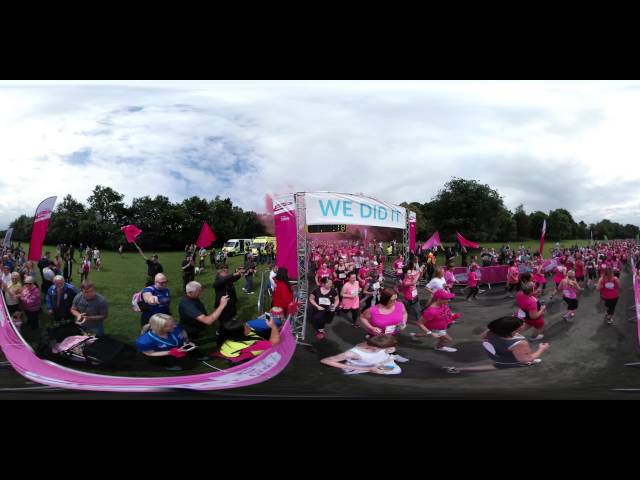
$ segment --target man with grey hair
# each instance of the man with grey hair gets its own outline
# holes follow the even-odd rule
[[[78,292],[76,288],[72,284],[64,282],[64,277],[60,275],[56,275],[53,279],[53,284],[49,288],[46,295],[46,301],[48,313],[52,318],[54,325],[69,322],[74,320],[74,316],[71,312],[71,307],[74,299]]]
[[[84,331],[92,334],[98,337],[104,336],[104,321],[108,314],[108,304],[106,300],[103,296],[96,293],[95,286],[92,282],[86,281],[81,286],[82,292],[76,295],[72,303],[71,312],[75,318],[77,323]]]
[[[218,319],[229,301],[229,295],[222,296],[219,305],[211,314],[207,315],[206,310],[200,299],[203,290],[201,284],[196,281],[192,281],[186,284],[186,295],[180,300],[179,307],[180,323],[184,328],[190,338],[196,338],[203,334],[207,325],[211,325]]]

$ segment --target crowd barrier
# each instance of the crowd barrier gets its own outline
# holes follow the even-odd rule
[[[630,261],[632,272],[632,282],[634,294],[636,313],[637,327],[638,341],[640,344],[640,282],[638,278],[637,271],[637,267],[634,260],[630,254]]]
[[[493,284],[506,283],[507,279],[508,265],[498,265],[496,266],[478,267],[477,274],[478,282],[481,284]],[[453,271],[457,284],[463,285],[467,285],[468,267],[454,267]]]

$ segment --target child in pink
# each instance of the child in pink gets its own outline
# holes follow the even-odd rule
[[[478,268],[476,264],[472,264],[469,271],[467,285],[469,289],[469,293],[466,298],[469,301],[471,301],[470,298],[472,295],[475,300],[479,291],[478,285],[477,274],[476,272]]]
[[[422,335],[417,334],[413,337],[431,335],[437,339],[435,350],[446,352],[455,352],[458,350],[444,345],[448,342],[452,342],[453,339],[447,334],[447,328],[459,318],[460,314],[453,314],[448,306],[449,300],[455,297],[455,295],[444,290],[439,290],[434,293],[434,298],[435,302],[423,312],[418,325],[425,333]]]

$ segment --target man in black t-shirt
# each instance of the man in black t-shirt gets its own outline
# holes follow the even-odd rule
[[[183,281],[183,289],[186,289],[187,284],[195,279],[195,265],[193,257],[189,254],[187,254],[185,260],[182,261],[181,266]]]
[[[139,252],[144,259],[147,265],[148,269],[146,286],[150,286],[154,284],[155,276],[159,273],[164,273],[162,265],[158,261],[158,256],[153,254],[149,260],[144,253],[138,245],[134,243]]]
[[[197,339],[205,330],[207,325],[211,325],[218,319],[225,308],[229,300],[228,296],[222,296],[219,305],[210,315],[207,315],[204,305],[200,299],[202,292],[202,286],[199,282],[191,281],[185,286],[186,294],[181,300],[179,304],[179,309],[180,323],[185,329],[190,339]]]
[[[224,325],[232,321],[237,313],[237,296],[234,283],[242,277],[244,273],[244,268],[238,268],[232,276],[227,265],[222,265],[219,270],[215,278],[213,286],[215,290],[216,296],[214,307],[216,308],[220,305],[222,297],[227,296],[230,298],[219,319],[220,327],[218,331],[218,345],[221,345],[226,339]]]

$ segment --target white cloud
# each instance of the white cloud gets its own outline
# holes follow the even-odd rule
[[[640,84],[629,82],[472,82],[312,81],[302,82],[60,81],[0,82],[0,229],[21,213],[31,214],[42,197],[69,194],[84,202],[96,184],[107,185],[124,194],[128,203],[136,196],[164,194],[175,202],[191,195],[229,197],[243,208],[262,209],[264,193],[312,190],[359,191],[392,202],[429,200],[452,175],[475,179],[499,189],[510,209],[523,202],[527,210],[566,207],[578,220],[595,221],[604,218],[634,224],[640,201],[632,185],[640,176],[633,168],[640,141],[635,131],[640,110]]]

